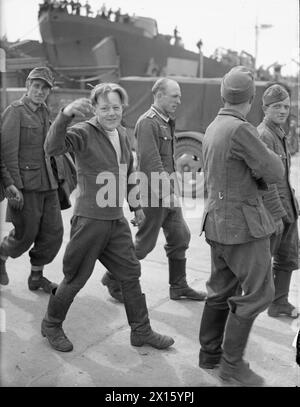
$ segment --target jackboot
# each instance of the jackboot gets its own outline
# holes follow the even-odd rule
[[[285,316],[294,319],[298,317],[299,315],[296,308],[288,301],[289,290],[292,273],[292,270],[291,272],[280,270],[276,270],[274,274],[275,297],[268,309],[268,315],[271,317],[276,317]]]
[[[9,281],[9,279],[8,275],[6,271],[6,261],[2,259],[0,259],[0,284],[3,285],[8,285]]]
[[[168,258],[169,266],[169,278],[170,290],[169,288],[170,299],[175,300],[188,299],[198,301],[202,301],[206,299],[207,295],[205,292],[200,291],[196,291],[188,286],[186,279],[186,259],[174,259]]]
[[[206,303],[203,312],[201,322],[199,335],[200,347],[201,345],[199,356],[199,367],[205,369],[212,369],[216,367],[220,364],[222,353],[222,345],[225,327],[229,311],[229,309],[217,309],[210,306]]]
[[[34,291],[38,290],[39,288],[43,289],[43,291],[49,294],[53,291],[52,290],[57,288],[58,286],[57,284],[52,282],[43,276],[43,271],[42,269],[40,270],[31,270],[31,274],[28,278],[28,286],[29,290]]]
[[[252,386],[262,386],[265,380],[250,369],[249,363],[243,360],[243,356],[252,325],[253,325],[254,319],[248,319],[239,317],[231,312],[230,312],[228,317],[224,335],[223,350],[219,373],[221,379],[232,384],[249,387]]]
[[[47,338],[51,346],[56,350],[63,352],[68,352],[73,350],[73,345],[67,337],[64,332],[62,325],[72,301],[67,303],[63,301],[59,298],[55,296],[56,289],[54,289],[50,296],[47,312],[42,322],[41,327],[41,332],[42,336]]]
[[[124,301],[120,283],[114,279],[113,275],[107,270],[101,280],[102,284],[107,287],[108,290],[110,295],[115,299],[121,303],[124,303]]]
[[[150,324],[146,302],[144,293],[138,297],[130,298],[124,298],[124,303],[127,316],[128,322],[131,328],[131,334],[130,339],[132,347],[133,346],[139,347],[145,345],[149,345],[157,349],[165,349],[173,345],[174,341],[170,336],[162,335],[152,330]]]

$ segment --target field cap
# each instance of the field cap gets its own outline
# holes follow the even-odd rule
[[[221,95],[224,100],[232,104],[239,104],[248,101],[251,97],[255,95],[255,83],[253,74],[250,69],[249,69],[244,66],[236,66],[231,69],[223,78],[221,84]]]
[[[289,94],[286,89],[282,86],[278,84],[274,84],[265,90],[265,91],[262,98],[264,106],[268,106],[274,103],[282,101],[289,97]]]
[[[32,79],[41,79],[45,81],[50,87],[51,89],[54,85],[54,77],[51,71],[48,67],[36,67],[38,68],[34,68],[29,74],[27,78],[27,80]]]

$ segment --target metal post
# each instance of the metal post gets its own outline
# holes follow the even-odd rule
[[[204,59],[203,55],[202,48],[203,43],[201,39],[200,39],[197,44],[196,44],[199,50],[199,77],[202,78],[203,78]]]

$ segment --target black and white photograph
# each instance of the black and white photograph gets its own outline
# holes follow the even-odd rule
[[[183,2],[168,0],[0,0],[1,133],[0,146],[0,388],[97,388],[99,402],[112,405],[199,405],[205,392],[254,388],[296,388],[300,386],[300,220],[299,0],[188,0]]]

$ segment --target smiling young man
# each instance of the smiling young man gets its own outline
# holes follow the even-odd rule
[[[265,206],[273,216],[277,226],[276,231],[271,237],[271,250],[273,257],[273,272],[275,287],[275,297],[268,310],[268,315],[272,317],[278,317],[283,316],[291,318],[298,318],[298,311],[288,300],[289,290],[292,272],[299,268],[298,259],[299,242],[297,221],[299,209],[297,200],[295,196],[295,192],[290,183],[290,175],[291,159],[283,126],[286,122],[288,118],[290,110],[290,98],[289,94],[285,88],[279,84],[274,84],[265,90],[263,97],[263,108],[265,115],[263,122],[258,127],[259,135],[262,141],[281,158],[285,169],[285,175],[281,180],[274,184],[269,185],[269,189],[265,192],[263,197]]]
[[[161,78],[156,81],[152,88],[152,92],[154,100],[152,105],[148,111],[141,115],[136,124],[135,133],[137,144],[138,170],[147,176],[148,188],[141,188],[142,203],[145,216],[145,220],[139,227],[135,237],[135,248],[138,259],[144,259],[155,247],[161,228],[166,238],[165,250],[168,258],[169,272],[169,292],[171,300],[179,300],[183,299],[201,301],[206,298],[206,292],[196,291],[188,286],[186,278],[186,251],[189,247],[190,237],[190,231],[183,217],[182,210],[176,195],[176,180],[174,156],[174,151],[176,142],[175,135],[175,113],[181,102],[181,92],[179,84],[175,80],[168,78]],[[120,289],[109,269],[104,276],[101,282],[107,286],[110,294],[118,300],[123,301]]]
[[[104,83],[98,85],[92,90],[90,99],[78,99],[65,107],[59,114],[50,128],[44,147],[48,154],[58,155],[67,152],[74,152],[78,179],[78,194],[71,223],[71,237],[64,254],[63,265],[64,280],[51,294],[46,315],[42,323],[42,334],[47,338],[54,349],[65,352],[73,350],[73,345],[64,334],[62,324],[75,297],[91,276],[97,259],[106,267],[112,270],[114,277],[121,285],[128,322],[131,327],[131,345],[136,346],[148,345],[160,349],[168,348],[175,342],[171,337],[159,334],[153,331],[150,325],[145,297],[142,293],[139,280],[140,274],[140,264],[135,254],[130,229],[123,212],[123,197],[127,197],[131,209],[135,214],[134,223],[140,225],[145,217],[138,201],[130,201],[130,191],[136,186],[129,180],[134,173],[133,158],[125,128],[121,126],[122,114],[128,98],[126,91],[117,84]],[[112,182],[107,194],[114,194],[116,199],[112,203],[99,199],[101,189],[100,178],[104,179],[107,175]],[[73,116],[83,119],[85,115],[94,113],[93,117],[68,128]]]
[[[9,283],[5,262],[8,257],[17,258],[30,249],[29,254],[31,265],[31,271],[28,281],[28,289],[33,290],[41,289],[49,293],[55,285],[43,276],[43,267],[54,259],[60,248],[63,236],[63,227],[57,190],[57,183],[51,168],[50,157],[45,155],[43,147],[47,132],[49,128],[49,113],[45,102],[53,86],[54,80],[52,73],[47,67],[39,67],[32,70],[29,74],[26,81],[27,92],[21,99],[13,102],[2,114],[1,158],[6,169],[5,192],[8,200],[6,221],[13,223],[14,229],[3,240],[0,246],[0,284],[5,285]]]

